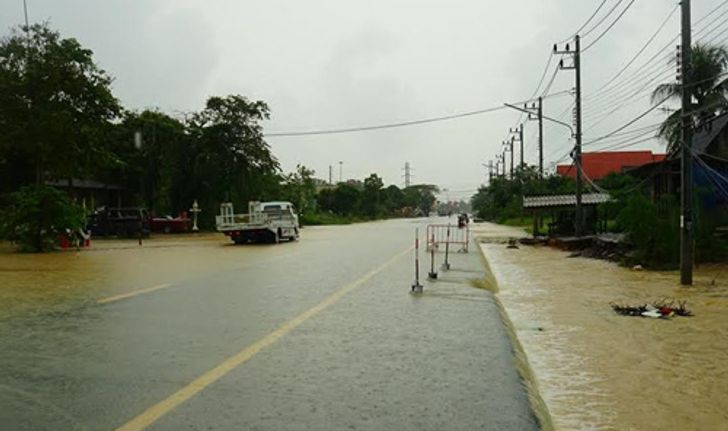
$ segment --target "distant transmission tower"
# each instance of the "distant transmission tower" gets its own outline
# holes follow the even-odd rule
[[[405,162],[404,171],[404,184],[405,188],[409,188],[411,185],[411,169],[410,164],[409,162]]]

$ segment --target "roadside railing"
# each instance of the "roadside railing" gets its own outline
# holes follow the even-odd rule
[[[469,249],[469,229],[467,225],[463,227],[458,227],[458,225],[446,224],[431,224],[427,226],[426,238],[427,240],[427,250],[438,249],[442,246],[448,245],[453,246],[453,245],[461,247],[456,251],[468,253]]]

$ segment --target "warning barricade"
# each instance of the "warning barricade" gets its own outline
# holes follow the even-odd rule
[[[469,229],[467,225],[461,228],[456,225],[448,224],[431,224],[427,226],[427,250],[429,251],[433,249],[437,250],[446,245],[461,247],[456,251],[468,253],[469,244]]]

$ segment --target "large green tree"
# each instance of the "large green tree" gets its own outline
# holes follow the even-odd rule
[[[216,208],[221,202],[230,201],[239,205],[244,205],[251,200],[265,200],[279,197],[279,164],[264,139],[260,122],[269,118],[269,109],[264,101],[250,101],[241,95],[230,95],[226,97],[210,97],[202,111],[193,115],[188,125],[188,132],[193,141],[194,149],[191,160],[192,168],[190,183],[190,191],[204,208]],[[208,211],[202,219],[210,223],[213,212]]]
[[[120,114],[120,105],[110,91],[111,77],[94,63],[92,51],[83,47],[75,38],[64,38],[45,24],[35,24],[29,27],[14,28],[10,35],[0,40],[0,163],[4,164],[2,181],[7,191],[29,183],[41,183],[47,179],[87,178],[100,163],[108,159],[102,144],[111,122]]]
[[[108,183],[118,183],[122,185],[136,197],[139,204],[158,214],[176,214],[188,208],[193,199],[188,192],[191,171],[189,165],[189,159],[194,150],[183,123],[161,112],[148,110],[140,113],[134,112],[126,112],[121,123],[115,126],[107,148],[113,156],[111,162],[98,171],[94,177]],[[140,138],[137,142],[136,135]]]
[[[728,80],[725,76],[728,71],[728,51],[723,47],[696,44],[693,48],[691,66],[688,76],[689,88],[692,100],[694,101],[689,113],[694,124],[698,125],[728,110],[728,100],[725,95],[728,88]],[[658,135],[666,141],[668,146],[668,152],[675,153],[680,149],[682,109],[678,109],[665,120],[658,131]],[[678,83],[666,83],[658,86],[652,93],[652,103],[660,103],[667,99],[681,100],[682,94],[682,85]]]

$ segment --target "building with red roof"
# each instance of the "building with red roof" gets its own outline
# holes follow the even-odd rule
[[[590,179],[595,181],[603,178],[608,174],[614,172],[619,173],[648,164],[665,160],[666,154],[653,154],[652,151],[647,150],[645,151],[624,151],[602,152],[588,152],[582,153],[582,168],[585,175]],[[574,164],[568,165],[557,165],[557,173],[560,175],[576,178],[576,168]]]

